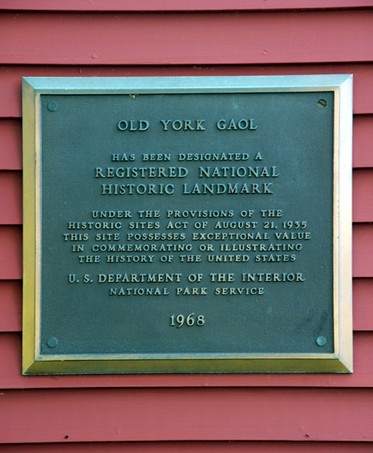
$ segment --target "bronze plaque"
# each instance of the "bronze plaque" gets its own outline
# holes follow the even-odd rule
[[[23,374],[327,372],[348,372],[352,371],[351,279],[351,77],[343,75],[322,76],[154,78],[24,78],[24,319]]]

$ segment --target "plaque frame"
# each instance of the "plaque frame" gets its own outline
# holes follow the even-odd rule
[[[325,75],[282,76],[176,77],[101,78],[49,77],[24,77],[23,82],[23,188],[24,206],[23,253],[23,375],[79,374],[200,373],[352,373],[352,363],[352,209],[352,76],[343,74]],[[52,94],[64,95],[85,94],[126,94],[251,93],[291,93],[325,91],[334,92],[333,204],[333,299],[334,353],[306,354],[273,353],[237,354],[218,353],[172,354],[109,354],[42,355],[40,348],[40,308],[42,263],[41,258],[41,161],[41,96]]]

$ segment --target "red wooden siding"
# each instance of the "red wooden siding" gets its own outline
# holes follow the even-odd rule
[[[353,164],[354,168],[373,167],[373,115],[360,115],[354,117],[353,148]]]
[[[162,12],[173,11],[244,11],[267,10],[298,10],[355,8],[371,6],[371,0],[297,0],[296,6],[293,0],[252,0],[248,2],[245,0],[231,0],[228,2],[225,0],[190,0],[187,2],[176,2],[172,0],[159,0],[155,2],[151,0],[92,0],[88,3],[84,0],[55,0],[51,2],[48,0],[42,0],[32,3],[27,0],[3,0],[0,6],[0,10],[55,11],[99,11],[103,12],[114,11],[138,12],[141,11],[158,11]]]
[[[6,206],[6,209],[0,210],[0,224],[22,224],[22,176],[20,172],[10,171],[4,171],[0,173],[0,202],[2,206]]]
[[[373,60],[373,47],[366,44],[373,42],[373,11],[351,10],[296,12],[266,12],[218,14],[214,13],[196,14],[190,13],[180,14],[172,13],[157,15],[145,13],[119,14],[109,13],[102,15],[87,13],[52,14],[40,13],[3,13],[0,19],[1,41],[0,62],[8,64],[118,65],[125,64],[155,64],[159,65],[192,64],[238,64],[313,63],[317,62],[334,63],[343,61],[364,62]],[[41,32],[35,34],[35,23],[39,24]],[[333,24],[331,36],[331,21]]]
[[[74,389],[7,391],[3,398],[3,410],[0,419],[2,425],[7,424],[8,428],[2,435],[3,440],[10,443],[21,442],[106,441],[134,441],[138,439],[150,441],[168,440],[260,440],[369,441],[373,440],[372,426],[373,420],[373,394],[370,389],[350,389],[347,393],[344,389],[234,388],[154,389]]]
[[[18,120],[8,120],[2,118],[0,121],[0,135],[1,139],[0,146],[0,170],[20,170],[22,166],[22,153],[21,136],[22,138],[21,129],[21,122]]]
[[[187,2],[168,0],[54,0],[0,0],[0,372],[0,451],[39,452],[111,451],[148,452],[187,451],[200,452],[219,451],[292,452],[364,452],[373,450],[373,48],[373,0],[230,0],[191,0]],[[22,219],[21,76],[133,76],[322,74],[346,73],[354,75],[353,236],[354,346],[354,373],[350,375],[321,374],[307,375],[190,375],[90,376],[21,376]]]
[[[257,453],[273,453],[274,449],[273,442],[263,441],[258,442],[254,441],[250,442],[249,447],[247,442],[239,441],[205,441],[200,442],[196,441],[156,442],[113,442],[79,443],[71,443],[64,440],[64,444],[53,444],[53,447],[49,444],[10,445],[0,446],[0,450],[9,453],[48,453],[51,451],[58,453],[74,453],[83,451],[90,453],[114,452],[139,453],[222,453],[230,452],[231,453],[243,453],[249,451]],[[282,441],[276,444],[276,453],[364,453],[371,452],[371,444],[362,442],[293,442]]]

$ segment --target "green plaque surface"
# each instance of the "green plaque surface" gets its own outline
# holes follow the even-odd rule
[[[349,76],[291,76],[287,77],[149,78],[24,78],[25,257],[24,290],[24,374],[85,373],[161,373],[348,372],[352,370],[351,319],[351,80]]]

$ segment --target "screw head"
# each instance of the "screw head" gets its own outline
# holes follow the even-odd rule
[[[50,337],[47,341],[47,343],[48,347],[53,348],[55,348],[57,346],[58,342],[57,338],[53,337]]]
[[[47,108],[50,112],[54,112],[58,109],[58,105],[57,102],[53,101],[52,101],[47,104]]]
[[[322,109],[327,107],[327,101],[324,99],[319,99],[317,102],[317,106]]]
[[[316,344],[321,347],[326,345],[327,341],[327,339],[323,336],[318,336],[316,340]]]

